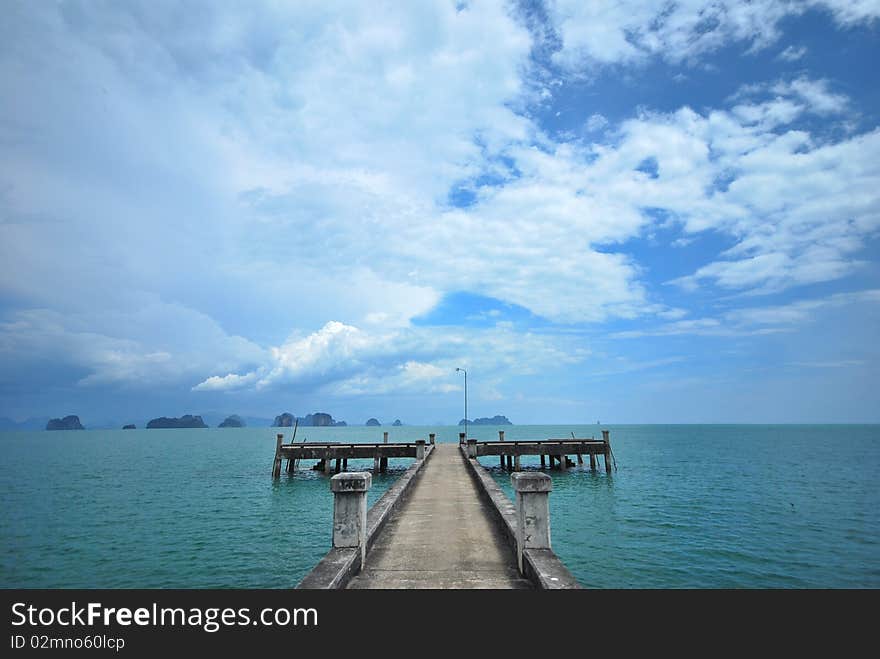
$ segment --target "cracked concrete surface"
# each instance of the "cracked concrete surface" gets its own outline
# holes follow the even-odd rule
[[[506,543],[491,516],[493,511],[483,501],[466,468],[457,444],[437,444],[430,461],[424,468],[407,499],[381,532],[367,556],[365,568],[349,583],[348,588],[392,589],[415,588],[463,588],[528,589],[532,584],[518,574],[515,553]]]

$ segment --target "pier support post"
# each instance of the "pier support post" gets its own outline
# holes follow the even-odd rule
[[[435,433],[429,433],[429,442],[431,446],[434,446],[435,444]]]
[[[545,474],[532,472],[518,472],[511,475],[511,481],[516,494],[516,510],[517,526],[516,533],[518,566],[521,574],[523,570],[523,563],[522,556],[525,549],[551,549],[550,536],[549,493],[552,489],[552,483],[550,477]]]
[[[500,455],[500,467],[503,471],[505,467],[505,459],[504,454]],[[504,441],[504,431],[498,431],[499,433],[499,441]]]
[[[514,470],[517,472],[521,471],[520,459],[520,455],[517,454],[514,458]]]
[[[477,458],[477,439],[467,439],[467,454],[469,458],[473,459]]]
[[[611,473],[611,451],[609,434],[610,434],[608,430],[602,430],[602,434],[604,445],[604,458],[606,473]]]
[[[542,469],[546,468],[546,459],[545,454],[542,453],[540,456],[540,464]]]
[[[273,464],[272,476],[275,480],[280,477],[282,460],[281,455],[281,447],[283,440],[283,434],[278,433],[276,437],[276,447],[275,456]]]
[[[373,468],[374,472],[378,472],[380,468],[380,457],[375,455],[374,459],[374,463]]]
[[[330,480],[331,490],[334,494],[333,525],[333,548],[359,548],[362,567],[365,559],[367,520],[367,491],[371,488],[372,478],[370,472],[348,472],[335,475]]]
[[[559,456],[560,462],[559,461],[559,466],[560,470],[565,470],[567,467],[567,462],[568,460],[567,455],[564,454]]]
[[[387,471],[388,463],[388,458],[383,456],[380,460],[380,470],[383,474]]]
[[[332,472],[332,459],[328,457],[323,460],[325,461],[324,462],[323,466],[325,474],[331,474]]]
[[[595,471],[596,469],[596,454],[591,452],[589,455],[590,462],[590,466],[591,470]]]
[[[425,450],[426,444],[425,440],[416,440],[415,444],[416,446],[416,460],[423,460],[425,456]]]
[[[387,444],[388,442],[388,437],[389,433],[386,431],[384,431],[383,434],[383,443]]]

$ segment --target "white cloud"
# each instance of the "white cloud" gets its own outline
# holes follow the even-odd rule
[[[845,95],[832,93],[828,88],[829,84],[826,79],[812,80],[802,76],[789,82],[778,82],[771,88],[773,92],[782,95],[788,95],[799,97],[813,113],[820,115],[838,114],[843,112],[847,109],[848,99]]]
[[[741,43],[752,53],[777,41],[780,35],[779,24],[784,17],[800,15],[810,8],[828,9],[837,25],[848,27],[861,23],[872,24],[880,14],[880,4],[874,0],[816,0],[801,2],[779,2],[775,0],[755,0],[748,3],[724,0],[679,0],[674,3],[658,3],[651,0],[633,0],[615,3],[583,2],[579,0],[557,0],[549,5],[550,17],[562,40],[562,48],[553,56],[559,64],[573,71],[596,65],[640,63],[654,56],[675,63],[694,60],[697,56],[714,51],[731,43]]]
[[[442,332],[411,326],[409,320],[433,307],[445,292],[469,291],[515,303],[556,322],[578,322],[656,314],[673,321],[670,331],[714,331],[711,319],[692,319],[651,299],[641,266],[620,247],[658,221],[647,209],[666,210],[665,224],[682,226],[681,246],[708,228],[732,237],[737,245],[679,282],[694,288],[709,282],[730,290],[766,291],[841,277],[858,267],[856,255],[879,226],[877,131],[838,140],[812,135],[796,122],[811,115],[827,118],[848,112],[851,103],[823,80],[804,78],[755,86],[726,109],[654,113],[647,110],[616,126],[596,112],[586,121],[591,143],[547,136],[528,112],[534,81],[527,78],[532,39],[503,3],[475,3],[460,11],[448,1],[390,8],[353,2],[344,12],[328,4],[212,5],[170,13],[152,6],[31,3],[10,8],[2,27],[0,105],[0,291],[6,298],[53,309],[51,317],[15,316],[1,329],[6,355],[46,351],[78,367],[83,385],[182,382],[203,391],[314,386],[343,393],[399,390],[448,391],[444,374],[461,363],[478,365],[492,387],[502,373],[520,374],[586,357],[560,335],[534,336],[500,324],[491,330]],[[620,5],[558,2],[553,11],[565,42],[559,58],[567,66],[641,61],[648,56],[683,61],[736,40],[758,48],[775,40],[777,22],[793,5],[761,2],[748,5],[687,1],[659,16],[655,2]],[[873,8],[826,3],[841,24],[871,19]],[[465,208],[450,208],[447,195],[456,184],[474,191],[475,201]],[[647,158],[657,161],[657,178],[638,169]]]
[[[601,130],[608,125],[608,120],[602,115],[598,113],[593,113],[588,119],[586,125],[586,129],[591,132],[596,132]]]
[[[792,62],[802,59],[807,54],[807,48],[802,46],[798,47],[791,45],[780,52],[777,57],[783,61]]]
[[[375,395],[394,392],[411,393],[445,393],[461,387],[454,374],[457,366],[477,369],[488,383],[502,374],[506,377],[533,373],[583,361],[590,353],[564,337],[518,331],[507,324],[499,323],[494,328],[475,330],[422,327],[396,328],[390,331],[374,328],[368,330],[331,320],[319,330],[305,336],[294,336],[283,344],[267,351],[268,356],[258,368],[245,374],[231,373],[211,376],[193,387],[197,392],[248,388],[257,390],[284,387],[301,387],[320,388],[336,395]]]
[[[184,384],[212,369],[223,368],[232,370],[249,364],[262,362],[266,357],[262,349],[241,337],[227,334],[210,318],[181,306],[153,301],[144,301],[144,306],[121,313],[102,312],[79,314],[62,314],[48,309],[32,309],[15,312],[10,319],[0,324],[0,356],[7,365],[25,357],[50,363],[59,370],[76,369],[78,386],[123,386],[137,389],[172,384]],[[51,372],[42,375],[51,378]]]
[[[637,338],[647,336],[700,335],[707,336],[742,336],[766,334],[793,330],[796,326],[813,320],[820,311],[852,305],[880,303],[880,288],[860,291],[834,294],[825,297],[797,301],[783,305],[759,307],[749,307],[732,310],[715,317],[708,317],[672,322],[652,328],[618,332],[612,335],[615,338]]]

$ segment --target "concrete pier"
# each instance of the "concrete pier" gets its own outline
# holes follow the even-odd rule
[[[463,462],[464,458],[456,444],[436,444],[431,459],[417,478],[407,499],[393,515],[375,541],[359,574],[349,582],[348,588],[377,588],[386,589],[409,588],[493,588],[514,589],[531,588],[533,584],[519,574],[515,558],[498,525],[493,523],[491,511],[479,493]]]
[[[602,455],[609,475],[614,461],[609,433],[604,430],[602,439],[505,440],[502,430],[497,441],[482,441],[459,434],[459,443],[436,443],[435,435],[409,442],[388,442],[386,433],[381,443],[317,443],[283,444],[281,435],[277,436],[273,476],[279,477],[281,460],[317,460],[316,469],[330,474],[333,459],[337,474],[329,481],[334,498],[333,547],[297,586],[312,589],[398,589],[407,588],[576,589],[582,587],[551,548],[549,502],[552,481],[546,474],[521,471],[521,456],[539,456],[542,468],[556,464],[561,472],[576,464],[567,457],[574,454],[581,465],[588,454],[592,470],[596,469],[597,455]],[[348,459],[373,459],[374,473],[386,470],[388,458],[415,458],[410,466],[368,511],[365,498],[371,484],[370,472],[345,472]],[[512,471],[511,480],[516,496],[512,503],[477,458],[482,456],[499,456],[501,467]]]

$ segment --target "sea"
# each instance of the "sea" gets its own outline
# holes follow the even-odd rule
[[[470,437],[495,440],[501,428],[509,440],[600,436],[601,429],[609,430],[617,469],[590,471],[589,462],[563,472],[552,471],[551,532],[553,549],[586,588],[880,588],[880,425],[517,425],[504,427],[470,426]],[[0,588],[285,588],[294,587],[331,546],[332,499],[327,476],[306,468],[271,479],[276,433],[290,429],[244,428],[240,429],[107,430],[0,432]],[[385,430],[393,441],[415,440],[435,433],[439,442],[458,442],[459,427],[393,427],[298,428],[297,441],[380,441]],[[375,475],[368,500],[371,505],[412,461],[391,459],[388,473]],[[510,474],[499,469],[497,458],[479,458],[510,497]],[[523,458],[523,469],[539,469],[537,458]],[[351,461],[348,469],[371,468],[372,461]]]

